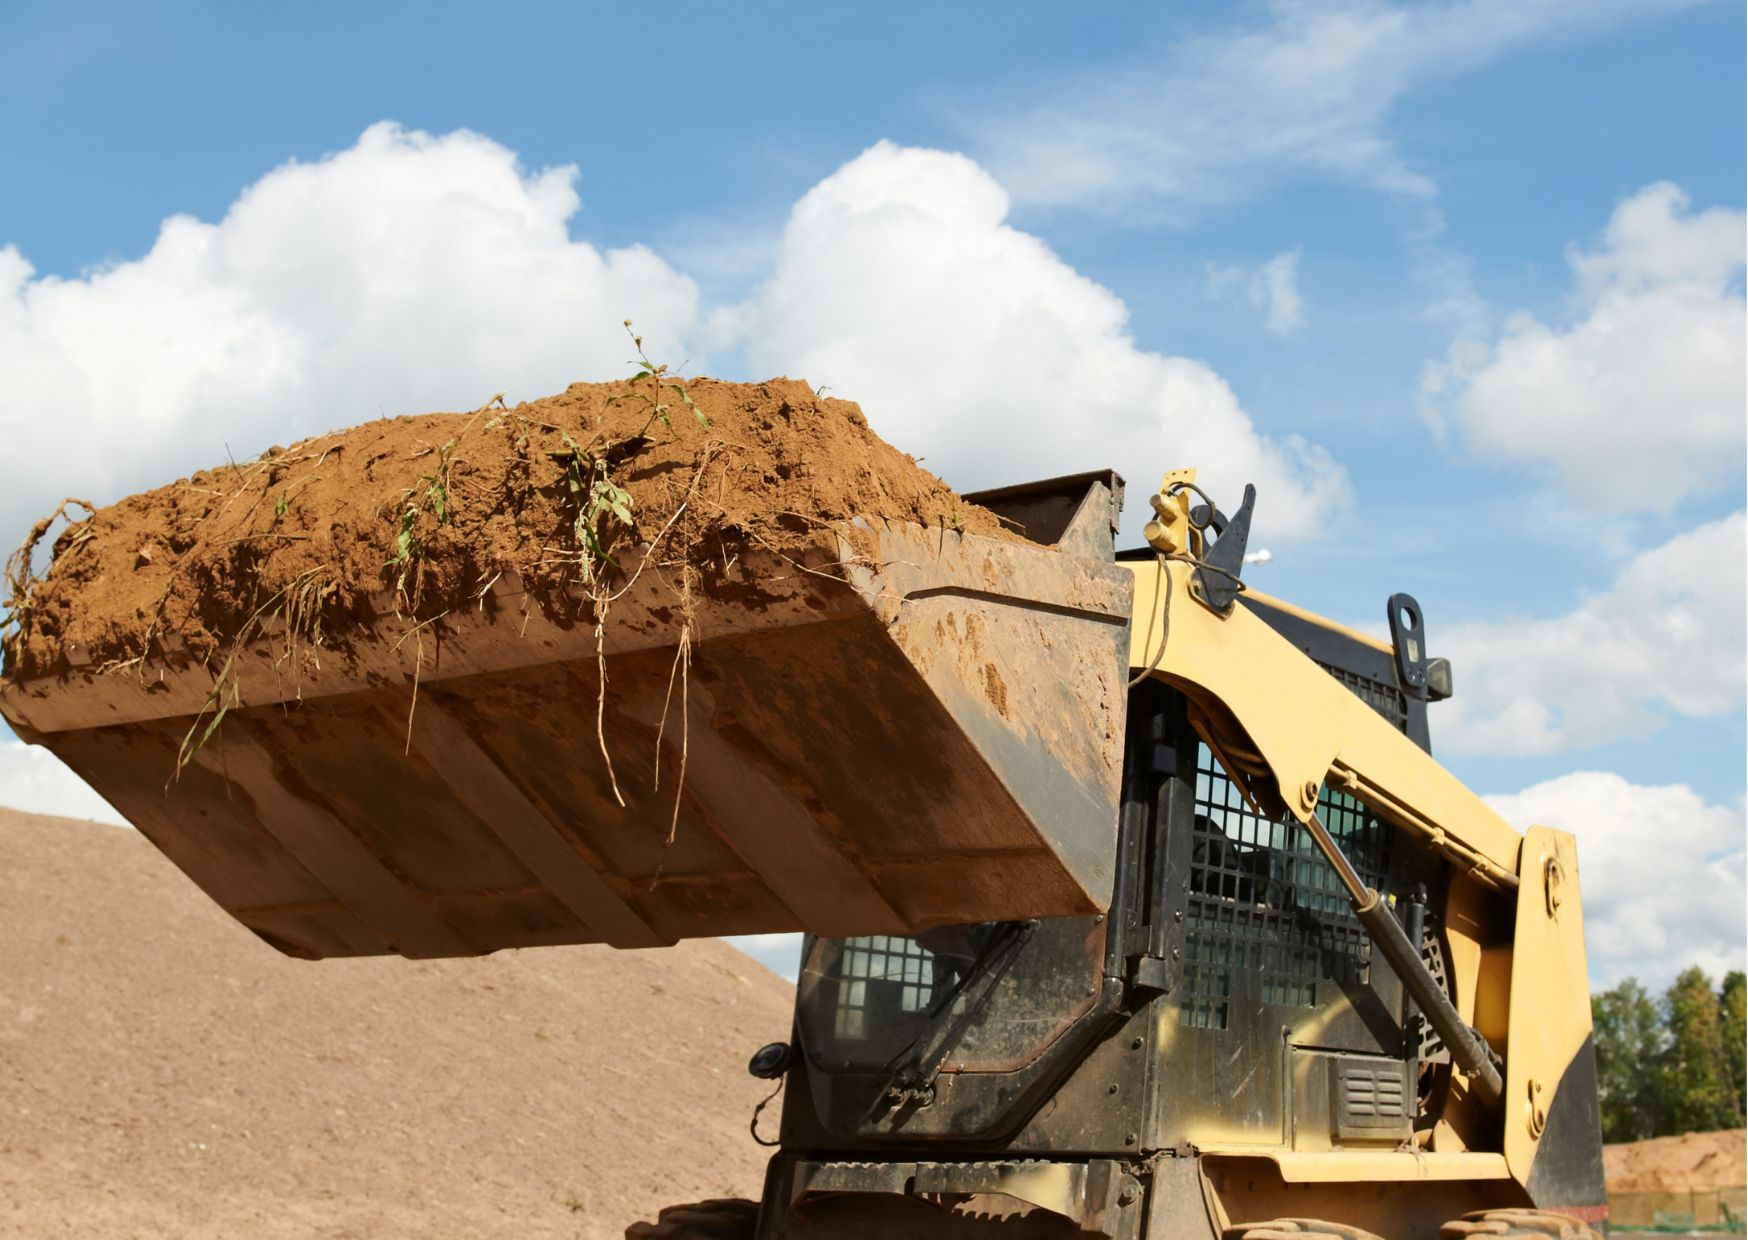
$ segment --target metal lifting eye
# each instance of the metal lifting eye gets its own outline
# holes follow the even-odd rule
[[[1386,608],[1401,688],[1410,696],[1424,701],[1429,699],[1429,670],[1426,655],[1423,613],[1417,601],[1406,593],[1397,593],[1389,597]]]

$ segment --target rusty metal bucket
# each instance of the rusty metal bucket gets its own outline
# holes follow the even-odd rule
[[[212,691],[203,669],[158,662],[140,679],[78,671],[0,687],[0,710],[25,738],[51,749],[238,920],[285,953],[309,958],[378,954],[441,958],[545,944],[657,945],[692,936],[806,930],[825,935],[914,932],[937,923],[1093,913],[1108,903],[1114,857],[1129,621],[1129,580],[1109,554],[1121,480],[1103,473],[976,496],[1051,547],[904,526],[870,528],[876,547],[838,577],[807,567],[854,560],[835,533],[791,559],[749,557],[736,565],[730,586],[697,599],[690,679],[671,691],[677,640],[665,590],[637,588],[616,602],[604,638],[608,686],[601,729],[612,754],[612,777],[597,740],[598,662],[592,625],[558,625],[501,583],[489,606],[414,635],[387,616],[373,635],[288,679],[270,641],[249,651],[221,727],[175,780],[176,751]]]

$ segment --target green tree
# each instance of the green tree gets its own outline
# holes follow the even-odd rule
[[[1660,1074],[1660,1128],[1663,1133],[1709,1131],[1738,1126],[1742,1121],[1742,1111],[1733,1083],[1720,1000],[1703,970],[1693,966],[1680,974],[1664,998],[1664,1017],[1669,1037]]]
[[[1609,1143],[1644,1139],[1658,1134],[1659,1072],[1665,1039],[1662,1021],[1650,996],[1635,979],[1628,978],[1612,989],[1592,997],[1593,1037],[1596,1050],[1603,1139]]]
[[[1748,996],[1748,976],[1741,971],[1732,971],[1725,976],[1720,995],[1720,1014],[1726,1059],[1729,1067],[1738,1116],[1748,1112],[1748,1041],[1748,1015],[1745,1011],[1745,1000]]]

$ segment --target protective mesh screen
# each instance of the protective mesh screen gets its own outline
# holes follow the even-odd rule
[[[1264,1003],[1314,1007],[1318,980],[1366,981],[1370,955],[1369,943],[1353,917],[1339,880],[1301,826],[1269,820],[1250,808],[1205,745],[1197,748],[1195,810],[1180,1011],[1181,1024],[1205,1028],[1229,1028],[1232,996],[1240,973],[1256,974],[1257,997]],[[1320,796],[1319,817],[1369,886],[1382,886],[1392,830],[1351,797],[1325,789]]]

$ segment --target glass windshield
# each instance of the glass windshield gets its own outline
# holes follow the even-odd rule
[[[800,979],[799,1020],[805,1050],[827,1071],[870,1071],[884,1068],[922,1036],[946,1025],[954,1031],[948,1062],[967,1071],[1012,1071],[1031,1061],[1094,1001],[1104,941],[1104,924],[1092,918],[1048,919],[1022,935],[1014,924],[993,922],[937,927],[913,937],[885,936],[808,940]]]

